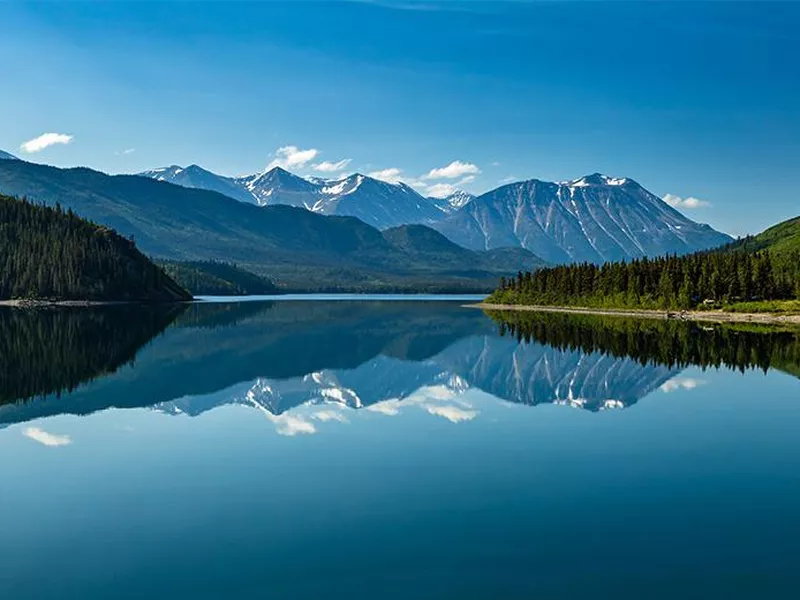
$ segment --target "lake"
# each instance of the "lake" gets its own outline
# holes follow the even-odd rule
[[[791,330],[527,313],[489,316],[458,301],[317,300],[210,302],[170,308],[125,306],[29,311],[0,308],[0,597],[7,598],[606,598],[791,598],[800,587],[800,338]]]

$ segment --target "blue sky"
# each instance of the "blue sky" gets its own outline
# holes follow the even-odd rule
[[[0,148],[30,160],[63,166],[84,165],[110,172],[134,172],[163,165],[196,163],[225,175],[252,173],[275,161],[278,148],[295,147],[277,158],[304,174],[322,174],[313,166],[349,160],[344,171],[381,172],[426,186],[459,184],[473,192],[487,191],[510,178],[572,179],[594,171],[632,177],[660,196],[700,199],[681,209],[692,217],[734,234],[753,232],[800,213],[800,69],[800,3],[727,2],[445,2],[388,2],[90,2],[0,3],[0,71],[2,75]],[[72,136],[68,144],[54,144],[28,155],[19,146],[45,132]],[[425,176],[454,162],[465,164],[436,175]]]

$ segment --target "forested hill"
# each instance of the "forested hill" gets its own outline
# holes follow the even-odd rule
[[[645,258],[628,262],[607,263],[601,266],[582,264],[543,269],[533,273],[519,273],[516,278],[506,281],[489,298],[488,302],[502,304],[554,305],[614,308],[691,309],[702,305],[721,308],[736,304],[757,301],[779,301],[800,299],[800,250],[788,245],[782,252],[775,252],[771,247],[777,244],[783,247],[780,240],[773,240],[774,244],[765,247],[754,243],[728,246],[713,252],[705,252],[682,257]]]
[[[269,280],[229,263],[214,261],[159,261],[159,264],[170,277],[194,295],[220,295],[224,296],[249,295],[267,295],[280,293],[278,288]]]
[[[47,207],[0,195],[0,300],[19,299],[110,301],[176,301],[191,300],[191,295],[176,283],[137,249],[133,241],[124,238],[110,229],[96,225],[58,207]]]
[[[732,243],[729,247],[730,250],[743,250],[747,251],[766,250],[778,257],[800,251],[800,216],[783,222],[769,228],[758,235],[745,237]]]

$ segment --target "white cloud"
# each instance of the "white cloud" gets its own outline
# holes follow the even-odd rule
[[[46,133],[23,143],[19,148],[26,153],[35,153],[53,145],[64,144],[68,144],[73,140],[73,136],[59,133]]]
[[[46,446],[55,447],[68,445],[72,443],[70,436],[66,435],[57,435],[49,433],[41,429],[34,427],[28,427],[23,431],[23,435]]]
[[[347,167],[351,163],[351,159],[344,159],[337,162],[324,161],[316,164],[312,167],[315,171],[327,173],[332,173],[341,171]]]
[[[425,179],[440,179],[444,178],[451,179],[462,177],[466,175],[480,174],[480,169],[474,164],[455,160],[445,167],[432,169],[425,177]]]
[[[438,183],[428,187],[426,191],[427,195],[431,197],[438,198],[443,198],[447,197],[451,195],[457,191],[456,187],[450,184],[446,183]]]
[[[287,414],[283,414],[270,419],[275,425],[276,431],[279,435],[288,436],[294,436],[300,434],[313,434],[317,432],[316,428],[313,424],[299,416],[295,416]]]
[[[401,170],[397,168],[389,168],[381,170],[375,171],[368,173],[369,178],[370,177],[390,183],[398,183],[400,180]]]
[[[316,412],[312,416],[313,418],[318,420],[324,422],[334,421],[342,423],[348,423],[348,420],[345,415],[340,412],[333,410],[324,410]]]
[[[692,390],[706,383],[705,381],[691,378],[673,378],[660,386],[660,388],[665,394],[679,389]]]
[[[478,414],[478,412],[474,410],[465,410],[456,406],[446,405],[426,405],[424,407],[427,412],[433,415],[441,416],[454,423],[469,421],[475,418]]]
[[[119,151],[118,151],[114,153],[116,155],[121,156],[133,154],[136,150],[135,148],[130,148]]]
[[[388,416],[395,416],[399,414],[400,401],[395,399],[387,400],[366,407],[366,410],[382,414]]]
[[[470,175],[465,177],[455,184],[458,186],[462,186],[468,184],[472,182],[476,179],[475,175]]]
[[[499,181],[500,184],[506,184],[513,183],[519,181],[518,177],[514,175],[508,175],[510,176],[504,178]]]
[[[320,152],[316,149],[310,149],[302,150],[295,146],[284,146],[276,150],[275,154],[275,158],[268,166],[269,169],[276,167],[280,167],[285,169],[294,168],[303,168],[311,161],[315,159]]]
[[[663,198],[664,202],[673,207],[678,209],[682,208],[689,209],[701,208],[711,206],[712,203],[693,197],[682,198],[676,195],[667,193]]]

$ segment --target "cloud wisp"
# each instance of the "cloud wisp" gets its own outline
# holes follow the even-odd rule
[[[65,134],[50,132],[52,133],[46,133],[25,142],[20,147],[21,151],[31,154],[39,152],[54,145],[65,145],[71,143],[73,136]]]
[[[278,148],[275,153],[275,157],[272,162],[268,165],[268,170],[277,167],[286,169],[297,168],[303,168],[317,157],[320,151],[313,148],[304,150],[291,145]]]
[[[668,393],[678,390],[692,390],[706,383],[705,381],[692,378],[683,378],[677,377],[669,380],[660,386],[661,391]]]
[[[663,201],[672,207],[678,209],[694,209],[707,207],[711,206],[711,203],[707,201],[701,200],[695,197],[691,197],[683,198],[673,194],[668,193],[663,197]]]
[[[335,162],[327,161],[323,161],[312,166],[312,169],[318,172],[327,173],[335,173],[344,170],[353,160],[348,158]]]
[[[50,447],[56,447],[68,445],[72,443],[71,437],[67,435],[60,435],[52,434],[36,427],[28,427],[23,431],[23,435],[43,445]]]
[[[477,165],[456,160],[444,167],[432,169],[424,178],[429,180],[434,179],[453,179],[463,177],[469,175],[476,175],[481,172]]]
[[[397,168],[388,168],[381,170],[373,171],[367,174],[369,177],[390,183],[396,183],[400,182],[402,171]]]
[[[478,411],[472,410],[467,410],[451,405],[425,405],[423,408],[430,414],[443,417],[453,423],[458,423],[472,420],[478,415]]]

